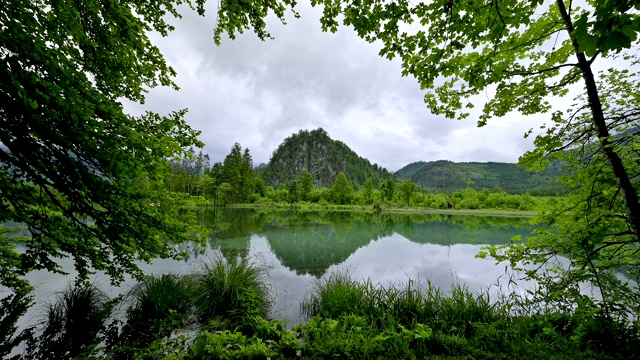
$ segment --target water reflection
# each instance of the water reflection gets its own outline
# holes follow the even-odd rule
[[[332,265],[342,264],[359,249],[369,246],[371,242],[389,238],[405,239],[418,244],[428,244],[450,246],[457,244],[500,244],[508,242],[514,235],[526,236],[531,233],[533,227],[529,225],[527,219],[518,218],[463,216],[424,214],[401,215],[395,214],[377,215],[360,213],[338,212],[317,213],[313,212],[274,212],[268,213],[248,210],[220,211],[204,217],[204,223],[214,234],[210,246],[224,252],[237,251],[248,251],[252,233],[265,238],[269,245],[269,250],[273,252],[282,265],[300,275],[310,274],[317,278],[323,276]]]
[[[381,284],[406,281],[409,277],[424,284],[428,281],[444,290],[449,289],[452,283],[463,282],[474,292],[486,289],[501,277],[505,276],[506,264],[496,264],[492,259],[479,259],[475,257],[483,244],[506,244],[514,235],[527,236],[534,229],[525,218],[436,215],[402,215],[396,214],[380,215],[340,212],[313,213],[273,212],[242,210],[226,210],[203,216],[204,224],[215,234],[210,241],[210,247],[229,254],[239,251],[258,258],[269,266],[276,306],[271,316],[289,320],[291,326],[303,321],[299,313],[299,303],[316,280],[334,271],[351,271],[355,276]]]
[[[486,289],[505,273],[505,264],[496,265],[492,259],[475,259],[482,244],[499,244],[507,242],[515,235],[528,235],[533,228],[528,224],[528,219],[515,218],[412,214],[414,215],[386,214],[379,215],[343,212],[280,212],[269,210],[208,209],[197,212],[201,223],[210,230],[211,236],[206,247],[188,243],[181,248],[190,255],[185,261],[157,260],[152,264],[141,264],[141,268],[148,273],[160,274],[169,272],[180,273],[191,271],[217,251],[228,257],[240,254],[255,257],[269,267],[270,283],[276,305],[271,315],[275,318],[288,319],[293,326],[303,320],[299,313],[299,303],[316,280],[334,271],[350,270],[356,277],[369,278],[375,283],[401,282],[411,278],[424,282],[429,281],[447,291],[453,282],[464,282],[472,290]],[[36,296],[42,300],[66,286],[70,278],[45,272],[32,272],[28,277],[37,288]],[[108,293],[114,296],[131,288],[133,281],[127,280],[121,288],[109,287],[105,276],[98,274],[95,279],[104,284]],[[72,263],[67,259],[60,261],[64,269],[74,275]]]

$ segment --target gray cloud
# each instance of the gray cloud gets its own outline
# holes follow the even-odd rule
[[[432,115],[423,102],[423,94],[414,78],[401,78],[401,63],[378,57],[379,45],[366,43],[350,29],[342,28],[335,34],[321,32],[319,21],[320,10],[300,5],[301,20],[289,16],[288,25],[282,25],[273,17],[268,23],[274,40],[261,41],[252,33],[239,34],[236,40],[223,39],[221,46],[215,46],[212,39],[215,16],[215,5],[208,5],[208,16],[204,18],[185,10],[183,20],[173,21],[177,30],[164,39],[153,33],[152,38],[178,73],[176,81],[182,90],[152,89],[143,108],[134,104],[125,105],[130,112],[139,113],[142,108],[159,112],[188,108],[187,122],[193,127],[202,131],[201,140],[214,161],[221,161],[235,142],[250,148],[255,163],[267,162],[272,152],[285,138],[301,129],[323,128],[335,139],[341,140],[362,156],[391,170],[397,170],[410,162],[446,159],[457,161],[517,161],[518,156],[531,147],[532,139],[524,140],[521,135],[531,127],[537,127],[541,119],[526,119],[516,116],[509,119],[500,119],[481,130],[475,127],[475,120],[455,121]]]

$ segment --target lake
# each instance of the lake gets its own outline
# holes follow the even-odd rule
[[[356,279],[368,279],[381,284],[406,281],[410,278],[424,284],[428,281],[444,290],[448,290],[452,283],[464,283],[473,291],[486,290],[500,279],[504,280],[508,277],[506,263],[496,264],[493,259],[480,259],[475,257],[482,245],[507,243],[514,235],[527,236],[533,230],[528,218],[425,214],[371,214],[352,212],[303,212],[243,209],[210,209],[197,212],[199,221],[210,230],[211,236],[206,247],[187,243],[183,248],[190,256],[182,261],[157,259],[154,263],[140,266],[147,272],[157,274],[172,272],[181,273],[197,269],[199,264],[219,252],[226,256],[247,255],[268,268],[269,282],[275,305],[271,314],[272,318],[289,320],[289,327],[304,321],[299,312],[299,303],[316,281],[336,271],[350,271]],[[43,303],[53,292],[63,289],[69,281],[69,277],[38,271],[29,274],[28,278],[36,287],[36,299]],[[94,279],[103,285],[112,297],[126,290],[134,284],[130,279],[120,288],[111,287],[103,277],[97,274]],[[70,260],[61,260],[64,268],[73,274]],[[521,282],[520,286],[524,288],[532,284]]]

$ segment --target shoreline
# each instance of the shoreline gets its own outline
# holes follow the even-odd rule
[[[269,209],[279,211],[288,210],[303,211],[333,211],[356,212],[375,214],[432,214],[449,215],[472,216],[489,216],[534,218],[538,213],[538,211],[529,211],[498,209],[449,209],[417,208],[405,208],[387,207],[381,206],[379,211],[374,210],[373,205],[336,205],[298,204],[294,205],[288,204],[227,204],[226,208],[245,209]],[[213,205],[199,203],[193,205],[198,206]],[[219,205],[216,207],[223,207]]]

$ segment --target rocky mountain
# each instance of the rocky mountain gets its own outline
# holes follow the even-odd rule
[[[356,185],[361,185],[371,177],[376,187],[380,185],[381,180],[389,178],[391,174],[386,169],[371,163],[366,159],[361,157],[352,150],[343,142],[331,139],[325,130],[319,128],[311,131],[303,130],[286,138],[273,153],[269,162],[262,173],[266,184],[276,187],[282,183],[287,185],[299,177],[302,170],[307,170],[312,176],[316,187],[332,187],[338,172],[344,172],[350,182]]]
[[[429,162],[415,162],[404,167],[395,173],[399,177],[411,180],[419,185],[442,191],[455,191],[470,186],[477,189],[489,189],[500,188],[510,193],[523,193],[527,192],[537,195],[555,195],[562,194],[565,190],[564,186],[556,182],[555,178],[559,175],[559,164],[551,165],[545,172],[529,172],[513,163],[507,163],[489,162],[485,163],[475,162],[457,163],[444,160]]]

